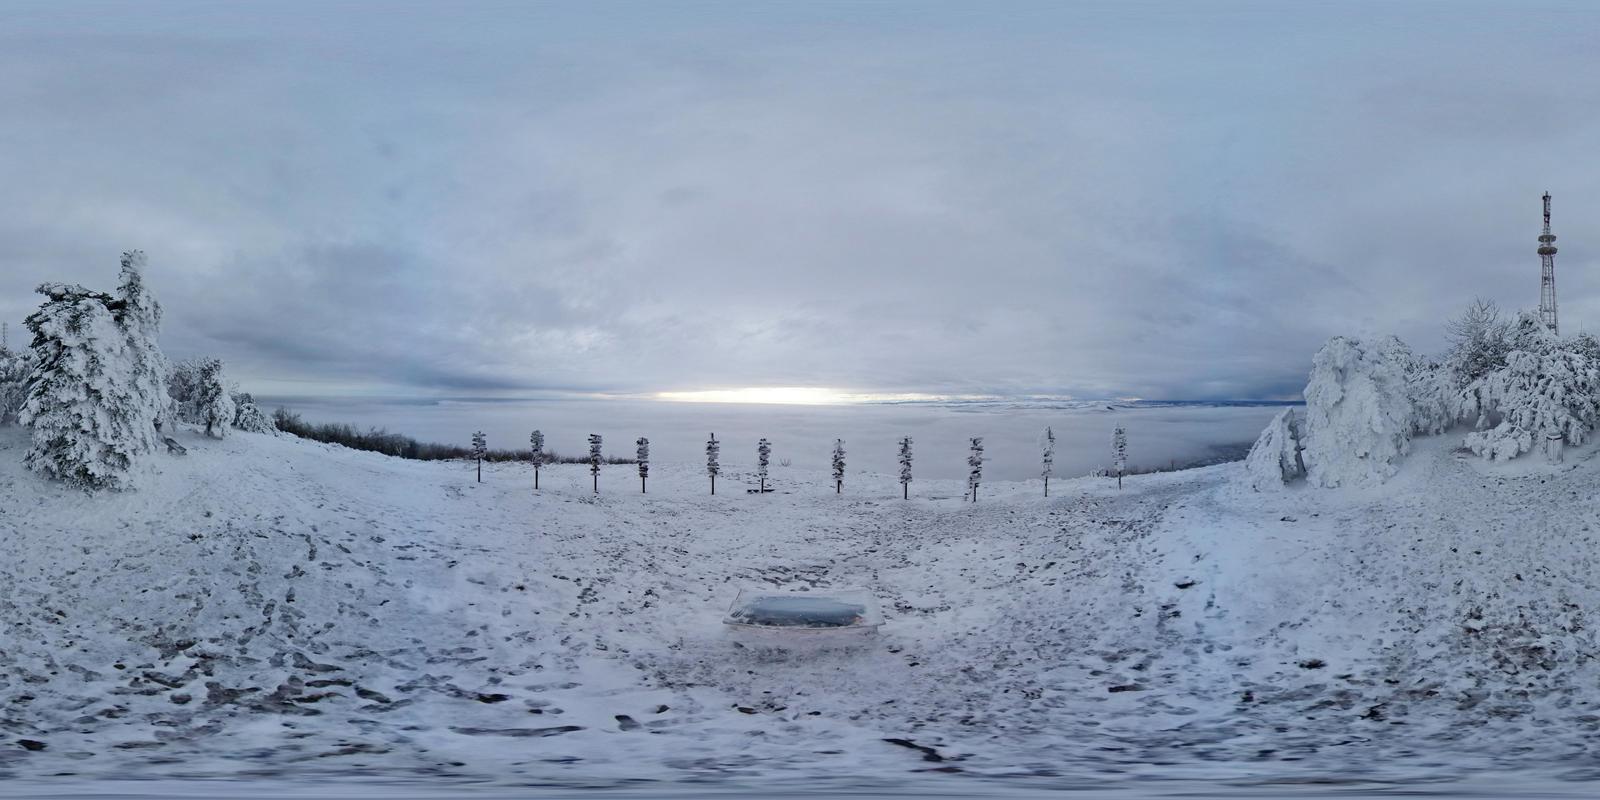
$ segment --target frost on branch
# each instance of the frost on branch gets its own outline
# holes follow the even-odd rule
[[[1388,337],[1369,343],[1346,337],[1334,337],[1314,357],[1312,374],[1304,393],[1307,402],[1304,457],[1310,483],[1324,488],[1381,484],[1398,470],[1397,461],[1408,452],[1416,422],[1408,371],[1416,358],[1398,338]]]
[[[1291,407],[1280,412],[1258,438],[1245,460],[1246,475],[1252,488],[1259,491],[1275,488],[1305,476],[1306,472],[1304,461],[1300,418]]]

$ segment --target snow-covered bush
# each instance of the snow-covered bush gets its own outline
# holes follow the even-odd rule
[[[87,489],[128,488],[136,461],[154,449],[156,411],[139,389],[127,334],[115,316],[122,304],[110,296],[73,285],[45,284],[37,290],[48,298],[25,322],[33,335],[33,358],[38,364],[18,416],[21,423],[33,428],[32,445],[25,459],[30,469]]]
[[[1279,487],[1294,480],[1304,477],[1305,471],[1301,440],[1301,425],[1294,409],[1290,408],[1280,412],[1258,438],[1245,459],[1245,470],[1248,481],[1252,488],[1258,491]]]
[[[233,429],[254,433],[276,434],[278,430],[274,422],[255,402],[251,394],[244,392],[235,392],[230,395],[236,409],[232,425]]]
[[[1465,422],[1474,426],[1463,443],[1482,458],[1501,462],[1542,447],[1556,461],[1563,446],[1582,444],[1600,421],[1600,339],[1585,333],[1562,340],[1532,312],[1523,311],[1510,321],[1502,321],[1493,304],[1479,300],[1446,326],[1452,346],[1441,363],[1417,356],[1393,336],[1370,342],[1344,337],[1332,338],[1314,357],[1311,379],[1304,392],[1307,405],[1303,421],[1282,414],[1262,434],[1247,459],[1246,476],[1256,489],[1291,479],[1302,469],[1312,484],[1324,487],[1379,484],[1394,474],[1414,435],[1439,435]],[[1289,454],[1297,439],[1301,459],[1290,468]]]
[[[1472,399],[1480,407],[1479,419],[1497,416],[1499,421],[1491,429],[1469,433],[1464,444],[1480,456],[1497,461],[1510,459],[1541,445],[1548,439],[1556,439],[1571,445],[1583,444],[1600,414],[1600,373],[1595,362],[1577,350],[1557,347],[1542,352],[1516,350],[1510,353],[1505,367],[1485,375],[1472,384]]]
[[[1406,372],[1416,361],[1410,350],[1398,338],[1388,337],[1369,343],[1346,337],[1333,337],[1314,356],[1312,375],[1304,393],[1307,405],[1304,447],[1304,456],[1309,482],[1322,487],[1373,485],[1385,481],[1397,471],[1397,460],[1408,452],[1415,425],[1412,391]]]

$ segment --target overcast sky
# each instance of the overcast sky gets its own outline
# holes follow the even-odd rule
[[[164,343],[171,356],[220,355],[243,387],[270,394],[366,393],[477,396],[547,390],[626,393],[756,386],[826,386],[863,392],[1229,398],[1296,396],[1316,346],[1335,333],[1396,333],[1424,352],[1441,347],[1440,321],[1477,293],[1511,308],[1537,305],[1539,194],[1553,192],[1563,327],[1600,328],[1600,5],[1507,3],[945,3],[337,4],[19,3],[0,3],[0,314],[16,331],[45,279],[111,287],[121,249],[146,249],[150,284],[167,309]]]

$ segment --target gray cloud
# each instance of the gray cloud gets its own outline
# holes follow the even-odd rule
[[[281,393],[647,391],[755,385],[816,385],[884,392],[1077,394],[1179,398],[1288,396],[1299,391],[1312,349],[1331,334],[1397,332],[1423,350],[1439,346],[1439,320],[1476,294],[1524,307],[1537,301],[1537,195],[1557,195],[1558,276],[1569,328],[1600,319],[1595,273],[1600,203],[1591,143],[1600,140],[1600,14],[1580,5],[1504,8],[1474,5],[1014,4],[1001,7],[870,4],[366,5],[321,3],[252,8],[227,5],[7,5],[0,31],[0,316],[19,322],[42,279],[109,285],[120,249],[149,250],[153,285],[168,308],[166,345],[175,355],[220,354],[241,382]]]

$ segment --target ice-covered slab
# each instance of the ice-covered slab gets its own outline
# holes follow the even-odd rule
[[[803,633],[838,632],[870,632],[882,624],[881,613],[875,599],[865,589],[839,589],[803,592],[785,592],[745,589],[736,597],[724,622],[735,629]]]

